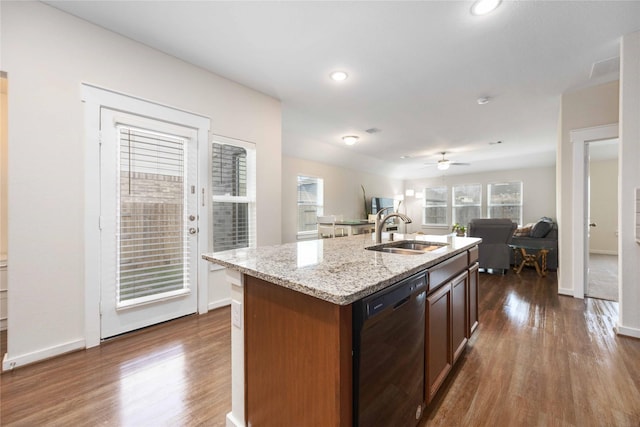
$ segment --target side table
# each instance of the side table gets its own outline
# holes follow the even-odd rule
[[[535,267],[539,276],[544,277],[547,275],[547,256],[550,249],[546,248],[540,248],[524,246],[524,245],[511,244],[509,245],[514,251],[514,271],[518,274],[521,272],[524,266],[530,266]]]

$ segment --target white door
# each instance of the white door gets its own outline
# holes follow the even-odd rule
[[[101,339],[197,312],[198,223],[197,200],[197,132],[193,129],[154,119],[102,108],[101,113],[100,180],[100,213]]]

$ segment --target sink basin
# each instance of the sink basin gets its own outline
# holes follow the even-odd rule
[[[399,254],[408,255],[419,255],[436,250],[448,245],[448,243],[407,240],[402,240],[404,241],[390,242],[366,248],[368,250]]]

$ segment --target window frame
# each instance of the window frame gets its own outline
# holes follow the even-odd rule
[[[506,181],[492,182],[487,184],[487,210],[486,212],[487,218],[492,218],[491,213],[491,208],[500,206],[507,207],[519,207],[520,211],[519,217],[517,221],[518,226],[522,226],[523,222],[523,211],[524,189],[524,185],[523,181],[517,181]],[[520,199],[519,204],[509,203],[499,203],[493,204],[491,198],[491,190],[492,186],[503,185],[510,185],[513,184],[520,184]],[[516,221],[512,218],[509,218],[513,221]]]
[[[216,253],[230,249],[241,249],[237,247],[233,248],[227,248],[215,251],[214,238],[215,225],[213,212],[215,203],[231,203],[246,204],[248,213],[248,240],[247,245],[240,248],[255,248],[257,244],[256,198],[256,144],[251,142],[215,135],[208,144],[209,148],[209,166],[208,185],[210,186],[209,195],[210,204],[209,209],[210,216],[209,220],[211,228],[209,235],[209,247],[211,252]],[[246,153],[246,195],[242,196],[222,195],[214,195],[212,178],[214,170],[213,159],[213,150],[214,144],[225,145],[242,148]]]
[[[296,210],[297,214],[296,227],[296,235],[298,239],[302,239],[314,237],[317,237],[318,233],[317,223],[315,223],[315,228],[312,230],[302,230],[300,210],[300,206],[314,206],[316,211],[314,222],[317,216],[322,216],[324,212],[324,179],[320,177],[302,173],[298,173],[296,176]],[[299,200],[300,188],[300,178],[304,178],[310,180],[315,180],[316,184],[318,187],[315,203],[308,204],[304,204]]]
[[[478,218],[482,217],[482,213],[483,185],[479,183],[468,183],[462,184],[452,185],[451,190],[451,225],[455,224],[460,222],[457,217],[456,212],[456,208],[467,207],[473,206],[474,207],[478,207],[479,211]],[[469,187],[471,186],[476,186],[479,190],[479,199],[477,203],[460,205],[456,203],[456,188],[465,187]],[[459,224],[467,228],[468,224]]]
[[[448,227],[449,223],[450,215],[449,193],[447,185],[441,185],[437,186],[424,187],[422,190],[423,194],[422,201],[422,225],[429,227]],[[427,209],[432,207],[445,207],[445,214],[444,223],[427,222]],[[444,189],[445,200],[444,200],[443,204],[432,203],[428,203],[427,198],[427,194],[429,190],[433,190],[436,189]]]

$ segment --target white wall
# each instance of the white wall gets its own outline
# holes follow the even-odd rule
[[[640,31],[622,37],[621,52],[621,86],[620,109],[620,135],[621,139],[619,220],[620,230],[625,230],[621,235],[619,246],[619,279],[621,283],[618,328],[619,333],[640,338],[640,244],[636,243],[634,236],[635,208],[634,196],[636,188],[640,187]]]
[[[574,213],[573,204],[573,147],[570,136],[572,130],[587,128],[617,123],[619,119],[619,82],[616,81],[591,87],[563,94],[561,100],[559,135],[557,155],[558,202],[559,254],[558,284],[560,294],[574,295],[574,275],[571,267],[573,263],[573,256],[582,256],[582,248],[572,247],[573,235],[572,226],[575,221],[581,221]]]
[[[468,184],[482,184],[482,214],[486,217],[487,209],[487,184],[492,183],[516,181],[523,181],[523,224],[535,222],[542,216],[556,218],[556,194],[555,171],[554,166],[549,167],[508,170],[474,174],[450,175],[445,174],[441,177],[417,180],[410,180],[405,183],[406,188],[421,192],[424,187],[446,185],[450,193],[453,185]],[[444,234],[449,233],[451,224],[446,227],[432,227],[422,226],[422,201],[414,198],[405,198],[407,213],[414,221],[409,230],[414,232],[422,231],[428,234]],[[449,209],[451,209],[451,193],[449,195]],[[449,210],[449,224],[451,221],[451,214]]]
[[[590,253],[617,255],[618,239],[617,235],[618,229],[618,200],[617,196],[618,176],[618,159],[610,159],[609,160],[591,161],[589,167],[590,189],[590,220],[597,225],[590,229],[589,246]]]
[[[303,175],[321,178],[324,180],[324,214],[342,214],[347,218],[364,218],[364,203],[361,185],[363,185],[370,203],[371,196],[392,197],[403,192],[403,184],[402,180],[388,178],[302,159],[287,157],[283,157],[282,168],[282,201],[283,205],[282,214],[282,242],[293,242],[297,240],[297,175]]]
[[[55,354],[84,339],[84,257],[83,212],[84,198],[83,109],[80,100],[80,84],[85,82],[203,115],[211,118],[211,132],[257,143],[258,221],[258,244],[279,244],[281,237],[280,222],[271,220],[281,216],[281,109],[279,101],[59,11],[41,3],[31,2],[1,2],[1,69],[7,72],[11,83],[9,94],[9,228],[8,245],[11,256],[8,278],[9,290],[8,359]],[[224,298],[229,291],[212,285],[210,299]],[[215,295],[218,290],[226,295]]]

